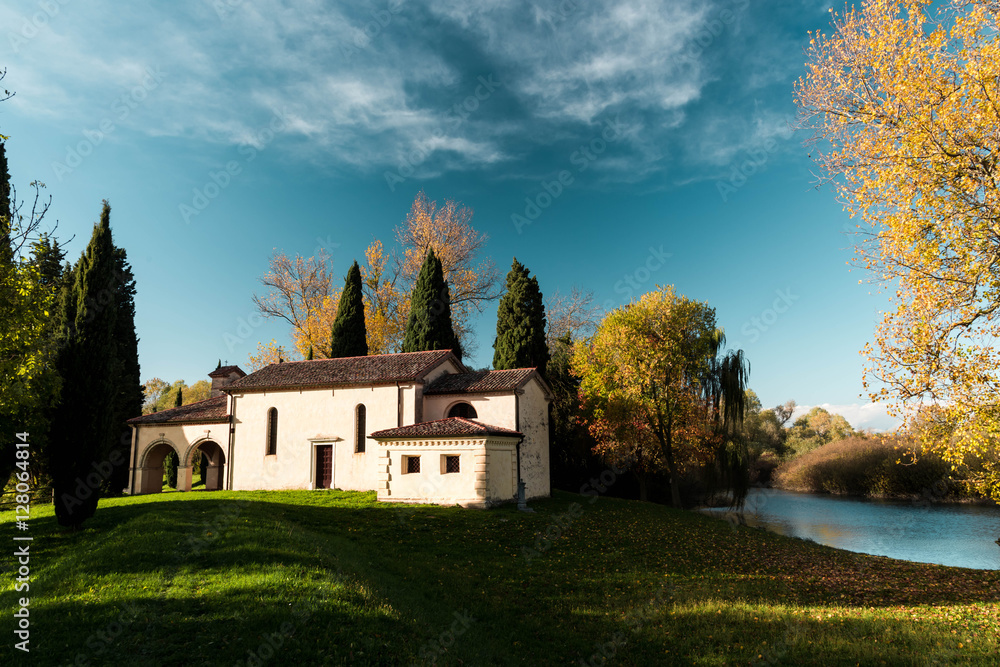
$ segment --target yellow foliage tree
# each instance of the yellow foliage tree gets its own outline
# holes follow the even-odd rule
[[[849,213],[862,219],[858,259],[889,292],[891,304],[866,351],[869,360],[865,382],[872,400],[888,402],[891,413],[912,421],[930,405],[931,419],[939,423],[938,435],[923,443],[958,467],[971,459],[988,459],[1000,440],[1000,271],[1000,202],[998,161],[1000,141],[1000,4],[993,0],[959,0],[934,9],[931,0],[868,0],[862,9],[835,16],[832,35],[816,34],[810,43],[806,75],[798,83],[795,94],[805,122],[828,147],[815,156],[835,185]],[[1000,471],[995,466],[979,478],[980,489],[1000,502]]]
[[[400,351],[406,325],[409,309],[410,293],[402,288],[400,274],[387,269],[388,259],[385,255],[381,242],[375,239],[365,252],[366,264],[362,269],[362,274],[365,308],[365,315],[369,354],[382,354]]]
[[[718,357],[724,337],[716,328],[715,311],[706,304],[676,295],[671,286],[644,294],[638,301],[608,313],[590,339],[573,346],[572,372],[581,379],[579,391],[589,430],[598,443],[596,451],[615,464],[633,469],[640,483],[640,497],[645,501],[647,472],[665,471],[669,476],[673,506],[681,507],[680,480],[686,472],[717,465],[737,504],[741,504],[748,487],[746,456],[731,456],[736,449],[731,442],[736,425],[742,426],[747,371],[741,352]]]
[[[271,364],[289,360],[284,349],[277,344],[276,340],[272,339],[269,343],[258,343],[256,355],[252,354],[248,355],[248,364],[251,373],[263,368]]]
[[[339,293],[333,280],[332,263],[327,253],[321,249],[317,256],[306,259],[300,256],[291,258],[276,249],[269,260],[269,271],[261,278],[261,282],[268,290],[262,295],[254,295],[253,300],[264,317],[278,317],[285,320],[291,325],[294,349],[304,358],[312,348],[314,358],[325,358],[329,356],[332,324],[335,319],[339,300]]]
[[[491,260],[477,260],[489,237],[478,232],[471,226],[472,210],[449,199],[440,209],[421,191],[416,197],[406,219],[395,231],[398,249],[387,254],[380,240],[373,241],[366,251],[362,275],[369,354],[400,352],[409,312],[411,291],[428,251],[432,247],[441,260],[445,278],[449,282],[453,327],[467,353],[474,347],[470,321],[474,311],[481,312],[486,302],[498,299],[502,290],[499,275]],[[276,249],[269,261],[269,270],[260,280],[267,289],[263,295],[253,295],[254,302],[265,317],[279,317],[291,324],[294,349],[304,358],[312,348],[315,359],[329,357],[331,328],[336,317],[340,297],[329,256],[321,250],[317,257],[290,257]]]
[[[471,224],[473,211],[450,199],[440,208],[421,191],[417,195],[405,220],[394,232],[399,248],[387,255],[381,242],[376,239],[366,250],[367,266],[362,269],[370,353],[395,352],[400,350],[409,313],[409,301],[414,284],[428,252],[432,248],[441,261],[445,279],[449,284],[453,327],[467,355],[476,344],[471,335],[471,318],[474,312],[481,312],[488,301],[499,299],[502,289],[499,275],[492,260],[477,261],[479,254],[484,250],[488,237],[476,231]]]

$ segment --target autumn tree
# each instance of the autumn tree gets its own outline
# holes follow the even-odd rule
[[[798,418],[788,430],[786,443],[788,448],[797,456],[829,443],[857,435],[850,423],[841,415],[833,414],[821,407],[817,406]]]
[[[340,299],[336,318],[332,326],[329,358],[364,356],[368,354],[367,336],[365,326],[365,313],[363,301],[361,272],[358,263],[354,262],[347,274],[343,291]]]
[[[405,220],[395,231],[398,247],[387,253],[380,241],[374,241],[366,251],[367,266],[363,270],[367,322],[370,353],[396,352],[401,349],[409,314],[409,299],[429,249],[433,249],[441,263],[444,277],[450,288],[453,327],[463,348],[471,349],[474,345],[471,329],[471,318],[474,313],[483,311],[487,303],[500,297],[501,291],[500,277],[492,261],[480,258],[488,240],[487,235],[477,232],[472,225],[473,210],[449,199],[440,207],[421,191],[417,195]]]
[[[528,269],[519,263],[515,258],[506,279],[506,290],[498,306],[493,365],[495,369],[502,370],[518,368],[535,367],[544,375],[549,358],[549,353],[546,341],[546,324],[544,304],[536,277],[529,275]]]
[[[256,354],[248,354],[248,362],[249,372],[254,372],[263,368],[271,364],[286,360],[292,360],[287,356],[287,352],[283,347],[278,345],[276,340],[272,339],[269,343],[258,343]]]
[[[19,202],[8,172],[4,137],[0,136],[0,432],[7,434],[0,439],[0,485],[5,485],[15,467],[15,433],[30,432],[32,447],[37,451],[43,447],[48,430],[47,408],[58,396],[60,381],[53,364],[56,347],[55,326],[51,317],[59,280],[50,281],[50,260],[60,252],[49,244],[34,248],[30,259],[24,252],[37,235],[49,205],[40,199],[40,184],[34,183],[36,198],[30,212],[23,212],[23,202]],[[46,258],[46,266],[40,264]]]
[[[161,399],[170,388],[170,384],[159,378],[155,377],[146,381],[143,386],[144,399],[142,413],[148,414],[159,411],[157,407]]]
[[[858,260],[889,293],[890,304],[871,344],[865,347],[869,362],[864,381],[872,400],[888,402],[891,414],[913,420],[924,406],[938,406],[933,415],[953,437],[923,443],[959,467],[969,458],[982,458],[995,448],[1000,437],[1000,348],[995,343],[1000,333],[1000,205],[998,151],[1000,141],[1000,10],[995,0],[966,0],[936,4],[928,0],[871,0],[861,9],[834,16],[831,34],[815,34],[808,51],[807,74],[797,84],[796,95],[805,126],[815,130],[816,157],[851,215],[861,219]],[[982,478],[983,489],[1000,502],[1000,468]]]
[[[391,259],[385,252],[382,243],[376,239],[365,251],[366,264],[361,270],[364,298],[367,339],[370,354],[382,354],[400,351],[408,318],[410,293],[402,276],[392,268]]]
[[[546,335],[551,350],[554,341],[566,335],[572,340],[587,338],[595,331],[601,319],[601,308],[594,301],[594,295],[592,291],[582,289],[577,286],[573,286],[568,294],[563,294],[556,290],[547,301],[545,307],[548,327]]]
[[[675,508],[681,506],[680,483],[682,475],[716,463],[720,435],[731,438],[741,420],[746,376],[741,355],[725,355],[718,361],[720,338],[716,330],[714,310],[705,304],[677,295],[670,286],[643,295],[638,301],[608,313],[589,342],[574,347],[573,372],[581,378],[580,393],[588,416],[588,426],[598,443],[598,450],[615,464],[627,466],[638,474],[641,498],[646,499],[648,473],[663,470],[669,475],[671,499]]]
[[[253,301],[263,316],[284,319],[291,326],[294,349],[302,356],[312,347],[317,358],[328,358],[330,350],[330,335],[337,311],[339,296],[332,281],[332,263],[326,252],[321,249],[317,255],[308,259],[298,256],[291,258],[276,249],[269,260],[269,271],[259,280],[267,289],[262,295],[254,294]]]
[[[193,403],[210,398],[211,394],[211,383],[206,380],[199,380],[185,389],[184,394],[184,404],[188,404]]]

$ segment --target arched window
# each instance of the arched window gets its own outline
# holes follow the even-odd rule
[[[359,404],[356,409],[356,453],[365,453],[366,431],[366,408],[364,404]]]
[[[267,427],[267,455],[276,455],[277,443],[278,414],[277,409],[272,407],[268,410]]]
[[[470,419],[474,419],[478,417],[477,413],[474,407],[468,403],[462,402],[456,404],[450,408],[447,417],[460,417]]]

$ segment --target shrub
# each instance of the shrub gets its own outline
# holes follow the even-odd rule
[[[953,473],[949,464],[933,453],[921,453],[918,447],[914,455],[910,453],[911,443],[903,438],[885,436],[866,438],[852,436],[814,449],[780,466],[775,472],[773,478],[775,487],[794,491],[886,497],[919,496],[931,489],[940,489],[942,482],[946,482],[946,495],[959,496],[963,487],[962,476]]]

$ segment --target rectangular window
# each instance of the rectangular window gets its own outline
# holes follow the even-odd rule
[[[445,460],[444,473],[460,473],[460,456],[456,455],[447,455],[443,457]]]
[[[404,469],[406,473],[420,473],[420,456],[404,456]]]

